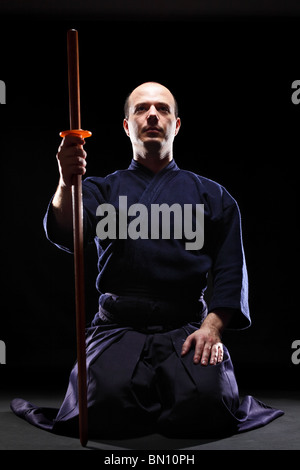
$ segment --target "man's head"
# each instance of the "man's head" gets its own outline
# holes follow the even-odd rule
[[[155,82],[146,82],[134,89],[126,100],[124,109],[125,111],[125,118],[123,122],[124,130],[131,140],[135,159],[145,159],[146,156],[158,157],[160,160],[168,156],[170,161],[172,158],[172,147],[173,141],[179,130],[180,126],[180,120],[178,116],[178,109],[176,101],[172,93],[164,86]]]
[[[147,85],[156,85],[165,88],[168,92],[169,90],[168,89],[156,82],[146,82],[138,87],[130,93],[127,97],[125,101],[124,108],[124,113],[125,119],[128,119],[129,115],[129,104],[132,93],[139,88]],[[171,94],[173,98],[174,102],[174,113],[176,118],[179,116],[178,111],[178,104],[173,94]]]

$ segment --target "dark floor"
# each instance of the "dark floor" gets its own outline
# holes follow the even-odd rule
[[[218,440],[180,439],[169,439],[156,434],[139,438],[120,440],[113,440],[89,441],[86,448],[81,447],[80,442],[76,439],[54,435],[34,427],[14,415],[10,410],[9,403],[16,396],[15,392],[0,392],[0,450],[100,450],[109,452],[116,450],[173,450],[187,450],[191,451],[206,450],[300,450],[300,397],[299,392],[293,391],[274,392],[268,391],[256,391],[255,397],[272,406],[283,410],[286,414],[264,427],[245,433]],[[42,406],[59,407],[63,397],[63,393],[41,391],[40,393],[27,391],[19,395],[37,405]]]

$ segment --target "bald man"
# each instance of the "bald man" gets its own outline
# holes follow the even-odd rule
[[[88,177],[83,182],[84,243],[93,240],[97,247],[99,272],[96,283],[99,294],[99,309],[87,331],[86,343],[88,380],[89,435],[93,437],[120,437],[140,433],[157,432],[179,436],[217,436],[235,433],[261,426],[281,415],[282,411],[273,409],[248,396],[240,403],[238,389],[230,356],[221,339],[225,327],[240,329],[247,328],[251,323],[248,305],[248,283],[241,231],[240,212],[236,202],[224,187],[199,175],[178,168],[173,157],[173,143],[181,125],[177,103],[172,93],[163,85],[148,81],[134,89],[125,101],[123,127],[132,144],[133,158],[127,170],[119,170],[105,177]],[[72,253],[72,179],[75,174],[85,175],[87,161],[83,138],[68,136],[63,139],[57,154],[60,177],[56,192],[49,205],[44,221],[47,238],[61,249]],[[77,434],[78,407],[77,398],[77,366],[71,372],[68,390],[61,408],[51,415],[18,398],[11,403],[13,411],[33,424],[52,432],[73,435]],[[208,306],[204,299],[209,271],[212,276],[212,293]]]

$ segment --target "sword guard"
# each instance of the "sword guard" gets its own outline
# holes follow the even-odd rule
[[[72,135],[84,138],[90,137],[93,134],[89,131],[80,129],[70,129],[72,130],[68,130],[60,132],[60,135],[62,138],[68,135]]]

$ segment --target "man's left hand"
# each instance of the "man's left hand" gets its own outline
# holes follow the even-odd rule
[[[223,345],[221,341],[221,333],[230,319],[220,311],[209,313],[199,329],[187,337],[182,347],[181,355],[184,356],[194,345],[195,351],[193,359],[195,365],[200,363],[205,366],[209,364],[214,365],[223,361]]]

